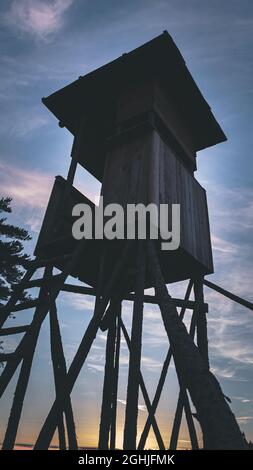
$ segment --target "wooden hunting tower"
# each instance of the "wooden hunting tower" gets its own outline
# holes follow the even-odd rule
[[[25,333],[15,355],[0,355],[8,362],[0,379],[0,395],[4,392],[20,362],[22,363],[3,445],[4,450],[13,448],[15,441],[37,340],[41,326],[48,313],[50,317],[50,340],[55,383],[55,401],[41,430],[34,449],[47,449],[57,428],[60,449],[78,448],[71,400],[71,392],[99,329],[107,332],[104,377],[98,445],[99,449],[115,449],[117,429],[117,397],[121,340],[123,333],[129,352],[129,361],[123,449],[143,449],[152,426],[159,449],[176,449],[183,410],[186,417],[192,449],[199,447],[189,396],[196,409],[196,415],[202,429],[204,448],[221,449],[241,449],[246,447],[237,423],[209,366],[206,315],[208,307],[204,300],[203,284],[252,309],[253,305],[205,280],[204,276],[213,272],[213,266],[206,193],[195,178],[196,152],[226,140],[225,136],[189,72],[182,56],[168,33],[164,33],[155,39],[82,77],[42,101],[57,118],[60,126],[68,129],[74,136],[69,172],[66,180],[60,176],[56,177],[35,251],[35,257],[22,281],[1,313],[0,327],[12,312],[36,306],[32,325],[14,328],[2,328],[0,335]],[[95,211],[95,205],[72,185],[78,163],[101,182],[104,204],[119,203],[124,207],[129,203],[181,204],[181,246],[175,251],[162,251],[154,240],[75,240],[72,235],[72,209],[75,204],[85,202]],[[141,370],[142,326],[145,303],[158,304],[170,347],[164,363],[153,401],[150,401]],[[94,312],[71,365],[67,371],[56,308],[56,298],[61,291],[92,295],[96,298]],[[180,391],[169,444],[165,445],[155,415],[172,356],[175,364]],[[149,414],[138,444],[137,429],[139,388]],[[189,283],[184,299],[171,298],[165,284],[187,279]],[[123,300],[133,301],[132,329],[130,338],[121,317],[121,305]],[[41,287],[37,301],[18,302],[24,290],[33,287]],[[193,310],[189,332],[183,320],[186,309]],[[39,279],[31,279],[39,267],[44,267],[44,276]],[[83,284],[70,284],[66,282],[69,275],[78,278]],[[144,291],[146,287],[154,287],[155,295],[147,295]],[[194,300],[189,299],[194,287]],[[54,268],[60,269],[61,273],[55,273]]]
[[[66,127],[74,136],[72,159],[80,164],[101,182],[104,204],[119,203],[124,207],[129,203],[156,203],[181,204],[181,241],[179,250],[162,253],[161,260],[166,281],[171,282],[212,273],[213,267],[206,197],[205,191],[193,176],[196,166],[196,152],[225,140],[225,136],[191,76],[179,51],[167,32],[135,50],[86,75],[43,100],[43,102],[58,119],[61,127]],[[92,249],[88,249],[91,260],[92,268],[86,264],[87,274],[80,268],[80,278],[85,282],[96,284],[96,275],[94,265],[96,248],[94,243]],[[35,253],[45,255],[41,237]],[[64,183],[58,180],[57,184],[60,201]],[[47,225],[42,239],[50,237]],[[56,213],[46,216],[55,223]],[[82,201],[82,196],[75,193],[76,199]]]

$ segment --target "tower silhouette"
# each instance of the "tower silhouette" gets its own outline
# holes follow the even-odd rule
[[[103,391],[98,445],[98,449],[115,449],[117,430],[117,398],[121,336],[125,338],[129,353],[128,381],[124,430],[124,449],[144,449],[151,427],[160,449],[176,449],[183,412],[186,418],[192,449],[199,449],[199,444],[194,419],[199,420],[205,449],[244,449],[245,443],[235,418],[217,381],[209,367],[207,328],[208,305],[204,301],[203,284],[253,310],[253,305],[205,279],[206,275],[213,273],[213,264],[205,189],[195,180],[196,152],[226,140],[225,136],[189,72],[182,56],[168,33],[164,33],[142,46],[95,70],[42,100],[59,121],[59,125],[68,129],[74,136],[68,178],[56,177],[35,250],[35,258],[30,262],[22,281],[5,307],[1,309],[1,335],[24,334],[15,352],[11,355],[1,354],[1,360],[7,362],[0,379],[0,395],[4,392],[17,369],[21,365],[2,449],[10,449],[14,447],[35,350],[41,327],[48,314],[50,319],[50,336],[55,385],[55,399],[36,441],[34,449],[47,449],[57,428],[60,449],[78,449],[71,398],[71,392],[99,330],[107,332]],[[101,193],[105,205],[116,202],[124,208],[131,204],[181,204],[181,238],[178,250],[161,250],[160,241],[150,239],[88,239],[76,240],[72,235],[72,211],[75,204],[86,203],[94,216],[97,207],[73,185],[77,165],[81,165],[102,183]],[[154,397],[151,402],[141,371],[142,328],[145,303],[159,305],[169,346]],[[57,313],[56,300],[61,291],[96,296],[94,313],[68,370],[66,364]],[[180,389],[170,441],[165,444],[155,415],[172,358],[174,362]],[[33,320],[29,326],[5,328],[4,323],[11,313],[35,307]],[[137,443],[138,398],[140,389],[149,414]],[[183,300],[172,298],[167,289],[167,284],[183,280],[190,280]],[[120,314],[123,300],[133,301],[132,329],[130,337]],[[40,287],[38,299],[24,302],[19,301],[22,291],[34,287]],[[183,321],[187,308],[192,312],[189,332]],[[79,279],[80,285],[66,283],[69,275]],[[44,268],[43,277],[33,277],[39,268]],[[155,295],[146,294],[144,289],[154,287]],[[193,416],[192,403],[197,411]],[[194,300],[189,299],[194,289]]]

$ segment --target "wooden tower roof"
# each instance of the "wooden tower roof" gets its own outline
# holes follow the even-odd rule
[[[80,128],[84,114],[94,113],[99,116],[103,115],[106,120],[106,115],[117,98],[119,91],[131,83],[143,81],[154,78],[162,79],[163,84],[175,101],[179,110],[184,116],[188,123],[196,152],[203,149],[225,141],[226,137],[191,75],[179,50],[170,35],[166,31],[150,41],[128,53],[85,75],[42,100],[45,105],[57,118],[61,126],[66,128],[75,136]],[[94,167],[92,173],[96,176],[95,162],[93,162]],[[97,164],[101,167],[101,162]]]

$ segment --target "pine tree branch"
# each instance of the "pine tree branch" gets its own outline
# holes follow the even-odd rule
[[[12,198],[8,197],[1,197],[0,200],[0,212],[6,212],[11,213],[12,211],[10,205]]]
[[[25,241],[32,239],[31,238],[26,230],[22,228],[1,222],[1,219],[0,221],[0,235],[3,236],[10,238],[15,238],[13,239]]]
[[[1,301],[6,302],[11,294],[17,283],[19,283],[23,275],[23,268],[31,257],[23,252],[23,246],[22,241],[26,241],[31,239],[28,233],[28,231],[22,228],[6,223],[6,217],[0,217],[0,236],[10,238],[12,241],[4,241],[0,239],[0,304],[1,306]],[[5,212],[10,213],[11,209],[10,204],[12,199],[9,197],[2,197],[0,200],[0,213]],[[25,300],[30,298],[25,291],[20,299],[21,300]]]

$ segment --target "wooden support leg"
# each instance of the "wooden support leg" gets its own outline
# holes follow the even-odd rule
[[[32,341],[32,335],[36,336],[36,332],[41,326],[49,310],[50,304],[49,306],[48,299],[46,299],[45,303],[43,298],[44,304],[38,306],[35,311],[34,317],[29,329],[20,342],[16,350],[13,358],[9,360],[0,378],[0,399],[3,394],[10,381],[23,358],[23,356],[29,347],[29,342]],[[77,248],[67,263],[62,273],[55,284],[51,292],[50,300],[56,299],[65,281],[69,274],[77,264],[84,250],[86,240],[82,240]],[[53,265],[48,262],[46,266],[49,267]]]
[[[189,391],[192,401],[196,409],[197,415],[203,433],[204,449],[245,449],[246,445],[236,420],[232,412],[225,399],[219,384],[217,380],[209,370],[200,353],[197,347],[188,333],[184,324],[179,318],[175,307],[171,301],[164,281],[154,244],[148,242],[150,266],[156,293],[159,300],[159,304],[165,329],[169,339],[172,350],[178,377],[182,376],[184,384]]]
[[[105,288],[102,299],[98,298],[97,297],[94,314],[88,326],[67,374],[65,384],[65,394],[70,394],[77,378],[89,352],[98,330],[101,320],[110,297],[112,294],[112,290],[119,276],[122,271],[128,255],[131,245],[128,241],[120,259],[118,259],[113,272]],[[39,450],[47,449],[51,441],[57,425],[58,409],[63,407],[62,398],[55,401],[49,413],[41,430],[36,443],[34,449]]]
[[[154,415],[153,415],[151,419],[151,421],[154,433],[160,450],[165,450],[165,448],[161,434]],[[143,378],[142,373],[140,373],[140,381],[139,383],[144,400],[146,406],[149,414],[151,414],[151,404],[145,384]],[[122,320],[122,318],[120,322],[120,323],[122,331],[124,335],[129,351],[131,350],[131,342],[129,337],[125,326]]]
[[[208,342],[207,329],[207,322],[206,313],[202,311],[200,306],[204,302],[203,281],[203,277],[202,277],[194,281],[194,285],[195,301],[199,303],[199,309],[197,319],[197,344],[200,352],[208,368],[209,368]]]
[[[56,305],[54,301],[50,309],[50,325],[51,347],[51,353],[54,372],[56,395],[57,397],[63,393],[63,387],[67,372],[66,363],[62,343],[57,313]],[[64,410],[66,418],[66,424],[68,436],[69,449],[72,450],[78,448],[76,436],[74,418],[70,395],[65,396]],[[63,412],[60,412],[58,425],[59,443],[60,449],[66,449],[66,443],[64,421],[64,417]]]
[[[164,362],[161,374],[156,391],[154,398],[152,403],[151,412],[148,417],[146,422],[141,436],[139,441],[138,450],[143,450],[149,433],[152,422],[152,418],[155,414],[161,395],[164,385],[171,359],[172,355],[171,347],[169,349],[167,355]],[[188,301],[192,290],[193,282],[190,280],[188,284],[184,299],[184,300]],[[182,307],[179,315],[182,320],[185,314],[186,308]]]
[[[198,443],[197,436],[194,424],[190,406],[189,400],[186,389],[184,385],[179,378],[180,390],[175,415],[172,429],[170,442],[169,449],[176,450],[177,448],[179,433],[182,419],[183,409],[185,409],[185,413],[189,432],[191,443],[192,449],[194,450],[198,449]],[[193,312],[192,317],[190,328],[190,335],[194,340],[196,325],[196,316],[199,312],[195,309]]]
[[[51,356],[53,368],[56,396],[58,396],[61,392],[61,384],[59,366],[59,362],[57,357],[56,340],[55,324],[56,308],[55,304],[50,307],[50,334],[51,352]],[[58,417],[58,426],[59,448],[61,450],[66,450],[66,438],[65,433],[64,416],[61,412]]]
[[[128,449],[132,450],[136,449],[137,422],[138,416],[138,399],[139,393],[140,371],[142,336],[143,310],[143,302],[145,283],[145,262],[146,256],[144,242],[139,240],[138,244],[137,267],[137,275],[132,323],[131,340],[131,346],[129,360],[129,368],[127,394],[124,434],[124,449]]]
[[[189,399],[186,388],[184,388],[182,394],[182,398],[185,414],[187,425],[188,427],[191,444],[192,450],[198,450],[199,448],[197,435],[195,427],[192,413],[190,405]]]
[[[119,305],[118,313],[116,321],[117,322],[116,327],[116,347],[115,351],[114,370],[113,382],[112,399],[111,421],[110,444],[110,450],[115,450],[116,442],[116,429],[117,407],[118,386],[119,366],[120,349],[121,333],[120,323],[121,315],[121,305]]]
[[[108,450],[108,447],[110,431],[112,415],[112,394],[113,390],[114,370],[115,347],[116,345],[116,319],[117,313],[114,308],[117,308],[117,303],[111,301],[110,305],[107,311],[106,315],[109,315],[107,327],[108,327],[107,340],[106,346],[105,369],[104,377],[103,394],[101,412],[100,424],[99,439],[98,448],[102,450]]]
[[[33,320],[28,330],[20,342],[12,358],[8,362],[5,367],[1,375],[0,380],[0,398],[1,398],[13,376],[17,368],[23,359],[24,356],[29,349],[29,345],[32,341],[32,337],[37,335],[39,331],[47,313],[49,307],[41,305],[36,308]]]
[[[30,376],[33,359],[36,346],[40,330],[40,325],[39,323],[36,329],[30,339],[27,345],[27,348],[24,354],[21,368],[18,380],[16,387],[13,401],[9,419],[3,443],[2,450],[12,450],[14,446],[22,410],[23,406],[24,399],[27,389],[28,383]],[[47,298],[48,294],[47,290],[43,287],[41,287],[39,297],[41,301],[43,298]],[[48,275],[48,270],[51,268],[46,268],[44,273],[44,277]]]
[[[202,311],[201,307],[203,304],[204,299],[203,292],[203,279],[199,279],[194,281],[194,289],[196,306],[193,312],[192,321],[190,329],[190,336],[194,339],[196,329],[197,331],[197,344],[200,352],[209,369],[208,351],[207,330],[207,325],[206,314]],[[180,392],[171,436],[170,449],[176,449],[177,445],[183,409],[184,406],[189,431],[192,449],[197,449],[198,447],[197,437],[188,397],[185,387],[183,386]]]
[[[27,270],[23,278],[19,284],[19,285],[15,286],[15,289],[9,300],[5,306],[4,305],[4,309],[1,313],[0,320],[0,327],[1,329],[3,325],[11,313],[13,308],[19,299],[21,294],[24,290],[27,283],[31,278],[35,272],[35,268],[29,268],[31,269]]]
[[[196,431],[194,423],[190,406],[189,400],[186,389],[182,385],[180,391],[174,419],[169,448],[172,450],[176,450],[177,448],[179,434],[182,418],[183,409],[185,410],[185,414],[188,428],[190,437],[191,445],[192,449],[195,450],[199,449]]]
[[[64,418],[64,414],[62,413],[58,418],[58,432],[59,446],[59,450],[66,450],[66,440],[65,431]]]
[[[194,281],[194,289],[196,306],[193,312],[192,320],[190,330],[190,336],[194,339],[196,329],[197,331],[197,344],[200,352],[209,369],[208,351],[207,330],[207,325],[206,314],[202,311],[201,307],[203,304],[204,299],[203,292],[203,278]],[[192,449],[198,448],[197,436],[191,411],[187,392],[184,386],[183,386],[180,392],[171,436],[170,449],[176,449],[177,445],[183,409],[184,406],[191,442]]]

